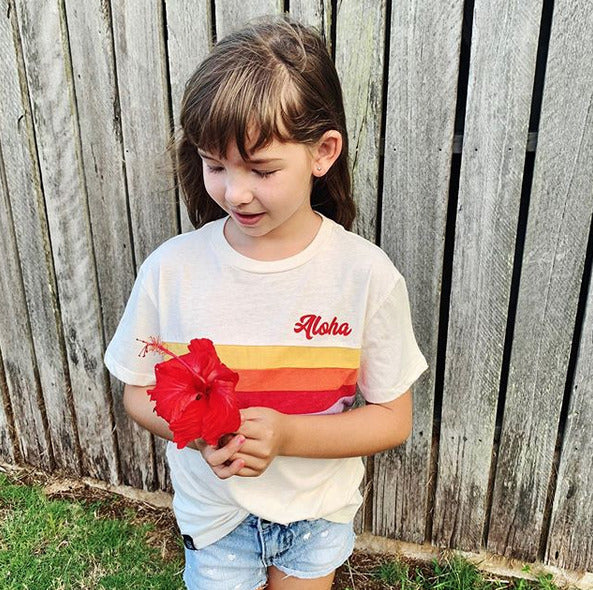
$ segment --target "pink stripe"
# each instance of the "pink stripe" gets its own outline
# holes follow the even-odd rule
[[[351,395],[353,396],[344,397],[337,401],[334,405],[327,409],[323,411],[314,413],[320,415],[326,415],[342,413],[344,411],[351,408],[354,403],[356,395]]]

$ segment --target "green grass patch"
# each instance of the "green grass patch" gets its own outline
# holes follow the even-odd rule
[[[498,590],[502,589],[525,590],[558,590],[550,574],[540,576],[534,581],[522,579],[495,579],[488,577],[475,566],[460,556],[454,556],[443,561],[433,560],[431,564],[421,567],[412,567],[402,562],[394,560],[389,560],[379,564],[372,572],[372,577],[383,583],[386,588],[393,588],[399,590]]]
[[[0,473],[0,587],[4,590],[117,589],[136,589],[181,590],[184,586],[181,578],[183,565],[181,549],[178,558],[164,560],[159,550],[148,542],[154,526],[148,523],[134,523],[134,511],[119,519],[99,517],[105,500],[89,503],[47,499],[41,488],[14,484],[4,475]]]

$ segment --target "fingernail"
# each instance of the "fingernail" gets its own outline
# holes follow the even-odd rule
[[[245,442],[246,438],[244,436],[240,436],[238,439],[238,444],[241,445]]]

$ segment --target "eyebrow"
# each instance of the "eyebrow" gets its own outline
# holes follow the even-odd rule
[[[253,159],[245,160],[248,162],[252,164],[265,164],[273,162],[281,162],[284,160],[281,158],[262,158],[258,159]]]
[[[249,159],[245,161],[251,164],[268,164],[274,162],[281,162],[285,161],[281,158],[257,158],[255,159]],[[218,158],[200,149],[198,149],[199,155],[207,159],[218,161]]]

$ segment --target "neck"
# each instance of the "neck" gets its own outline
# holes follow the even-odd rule
[[[236,251],[245,256],[256,260],[267,261],[281,260],[298,254],[302,251],[315,239],[322,222],[321,216],[312,211],[292,227],[285,227],[261,236],[254,237],[246,235],[236,228],[231,219],[227,220],[224,230],[225,237],[229,243]]]

